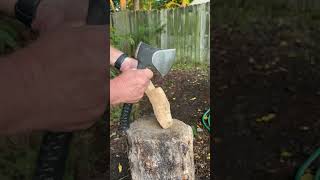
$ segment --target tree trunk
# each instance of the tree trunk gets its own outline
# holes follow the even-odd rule
[[[139,0],[133,0],[134,4],[134,10],[136,11],[140,9],[139,4],[140,4]]]
[[[135,121],[130,125],[130,129],[127,131],[129,146],[129,156],[128,154],[131,170],[132,180],[141,180],[145,179],[152,180],[194,180],[194,168],[193,145],[193,135],[192,128],[181,121],[174,119],[173,124],[170,128],[166,129],[161,128],[157,121],[154,117],[145,117]]]
[[[117,12],[116,11],[113,0],[110,0],[110,4],[113,12]]]

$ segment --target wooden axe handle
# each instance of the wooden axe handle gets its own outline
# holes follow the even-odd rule
[[[145,92],[148,96],[148,94],[149,92],[155,89],[155,87],[153,83],[152,82],[151,80]]]
[[[170,127],[171,126],[173,122],[170,109],[170,104],[167,98],[165,93],[161,87],[159,87],[155,88],[155,87],[151,81],[147,88],[145,92],[148,97],[150,102],[152,105],[156,118],[159,123],[161,127],[165,129]]]

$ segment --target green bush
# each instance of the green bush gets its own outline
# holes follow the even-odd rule
[[[161,25],[151,25],[153,26],[147,25],[141,25],[132,33],[126,34],[122,34],[118,33],[117,29],[113,27],[110,28],[110,35],[111,45],[131,55],[135,55],[134,54],[136,47],[140,41],[142,41],[149,44],[152,44],[152,42],[156,41],[154,34],[158,34],[162,32],[164,28],[164,25],[160,26]]]

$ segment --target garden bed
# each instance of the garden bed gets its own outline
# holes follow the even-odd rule
[[[215,24],[212,32],[213,37],[212,53],[214,57],[213,77],[214,83],[213,105],[214,109],[214,142],[215,148],[214,171],[216,180],[242,179],[263,180],[289,180],[293,179],[298,168],[320,145],[320,85],[320,57],[319,53],[320,29],[315,23],[298,27],[296,22],[291,22],[280,18],[267,22],[260,20],[243,22],[241,27],[235,24]],[[313,174],[319,159],[309,170]]]

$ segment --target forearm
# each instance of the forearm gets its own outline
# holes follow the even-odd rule
[[[17,1],[18,0],[1,0],[0,3],[0,12],[5,13],[5,14],[10,16],[14,16],[14,12],[15,12],[14,8]]]

